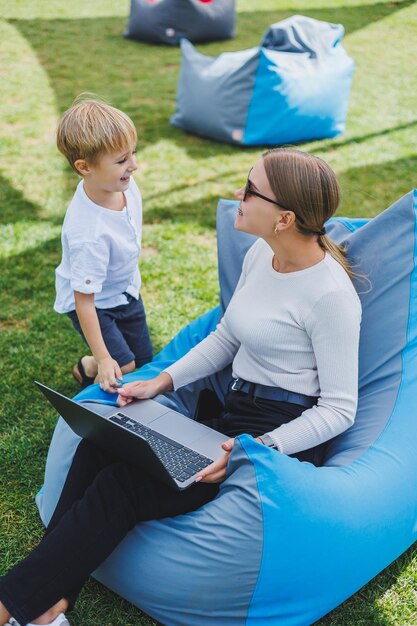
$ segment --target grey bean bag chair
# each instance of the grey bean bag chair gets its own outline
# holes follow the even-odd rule
[[[343,26],[296,15],[271,26],[258,47],[240,51],[224,53],[215,58],[199,53],[189,41],[181,41],[182,62],[177,91],[176,109],[170,123],[191,133],[219,141],[243,145],[277,145],[336,136],[344,131],[354,63],[340,43],[344,33]]]

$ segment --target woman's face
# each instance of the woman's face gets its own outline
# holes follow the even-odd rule
[[[269,185],[262,158],[251,168],[246,185],[235,191],[235,196],[240,202],[234,225],[237,230],[249,233],[266,239],[271,238],[274,234],[274,229],[279,217],[280,210],[278,206],[254,194],[259,194],[271,200],[277,201]]]

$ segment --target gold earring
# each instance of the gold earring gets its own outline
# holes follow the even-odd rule
[[[279,229],[278,225],[276,225],[274,230],[274,234],[277,235],[279,235]]]

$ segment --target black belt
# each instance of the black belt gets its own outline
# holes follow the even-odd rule
[[[298,393],[288,391],[282,388],[253,383],[236,377],[231,384],[230,390],[234,392],[239,391],[248,394],[252,396],[270,400],[282,401],[300,405],[309,408],[317,404],[318,397],[313,397]]]

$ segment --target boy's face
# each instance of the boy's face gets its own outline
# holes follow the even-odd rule
[[[135,153],[135,147],[129,147],[122,151],[102,154],[96,163],[92,164],[84,162],[85,167],[79,167],[79,171],[88,181],[89,187],[100,192],[115,193],[125,191],[129,187],[130,177],[137,168]]]

